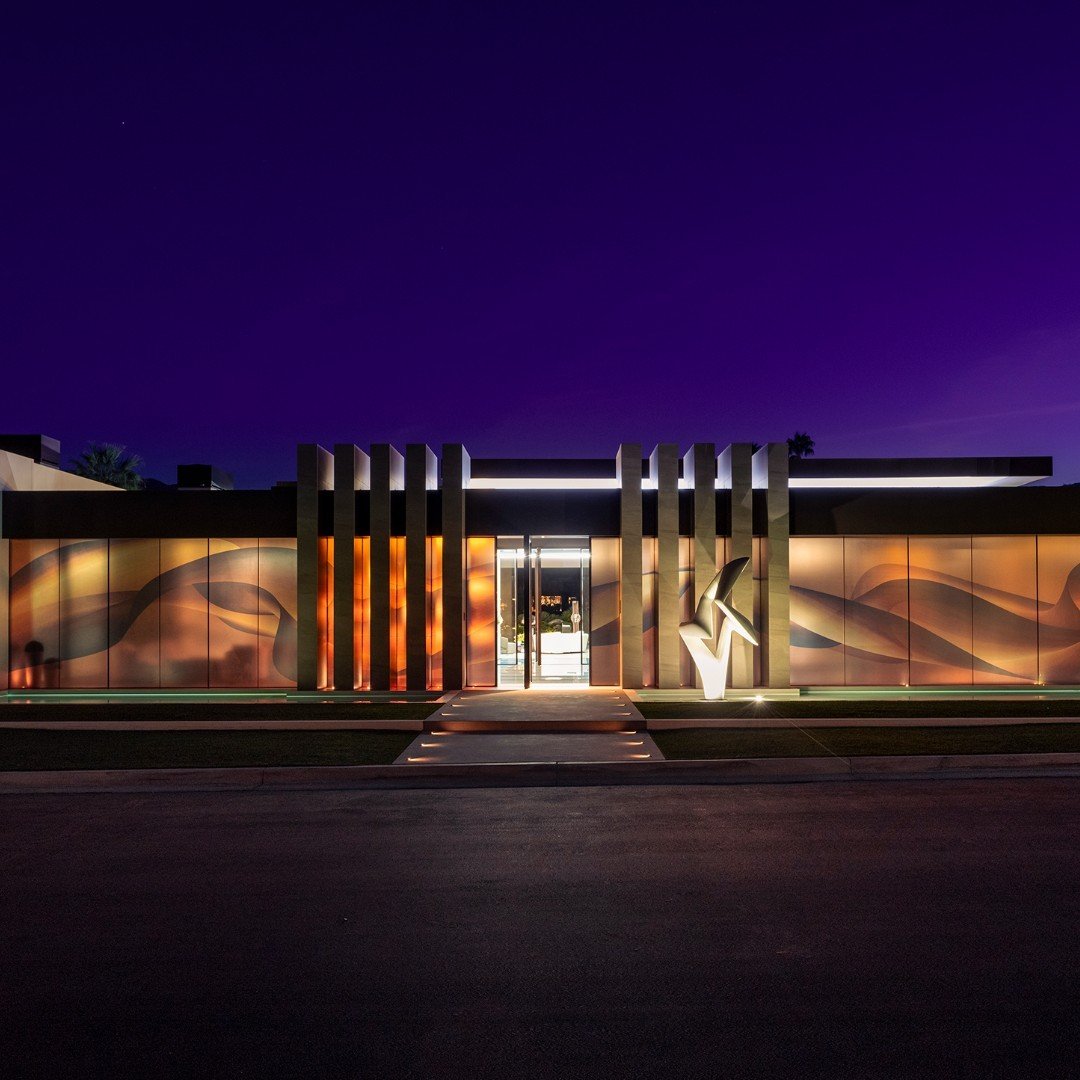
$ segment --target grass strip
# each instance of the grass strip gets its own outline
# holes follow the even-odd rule
[[[666,759],[717,759],[721,758],[826,756],[830,752],[841,757],[889,755],[938,755],[1036,753],[1080,753],[1080,724],[1023,724],[974,727],[815,727],[807,734],[795,728],[680,729],[649,732]]]
[[[424,720],[442,707],[435,701],[391,702],[217,702],[197,701],[135,702],[119,700],[111,702],[58,702],[0,703],[0,720],[30,722],[81,721],[153,721],[174,722],[219,720],[226,721],[285,721],[289,722],[363,720]]]
[[[827,700],[799,699],[756,702],[750,701],[636,701],[635,706],[646,719],[745,719],[782,718],[797,722],[801,719],[894,718],[957,718],[974,717],[1001,718],[1080,717],[1080,698],[1033,700],[973,699],[958,700],[926,698],[911,700]]]
[[[414,731],[266,731],[151,731],[0,729],[0,771],[63,770],[359,765],[391,764],[416,736]]]

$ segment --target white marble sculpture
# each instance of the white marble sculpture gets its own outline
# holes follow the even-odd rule
[[[747,567],[750,558],[742,557],[728,562],[719,572],[706,589],[699,602],[693,620],[680,625],[679,632],[700,675],[705,698],[709,700],[722,700],[725,696],[730,659],[732,634],[737,633],[756,647],[759,643],[758,635],[751,621],[731,606],[730,597],[735,583]]]

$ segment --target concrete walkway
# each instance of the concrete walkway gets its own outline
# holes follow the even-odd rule
[[[616,726],[622,723],[633,727],[644,726],[644,719],[624,692],[615,688],[574,687],[570,689],[549,689],[467,690],[459,693],[430,718],[458,724],[475,722],[480,725],[507,724],[528,724],[534,728],[544,726],[557,730],[569,724]]]
[[[663,756],[645,730],[644,719],[622,691],[608,688],[463,691],[431,718],[430,730],[417,738],[395,762],[400,765],[508,764],[595,762],[642,762],[663,760]]]

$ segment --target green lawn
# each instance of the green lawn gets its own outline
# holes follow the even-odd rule
[[[238,721],[256,721],[267,720],[297,722],[336,720],[424,720],[441,707],[436,700],[414,701],[361,701],[339,702],[309,701],[195,701],[178,699],[173,701],[132,701],[120,699],[112,701],[65,701],[0,702],[0,719],[7,721],[161,721],[174,722],[215,720]]]
[[[1022,724],[973,727],[830,727],[806,729],[786,728],[680,729],[649,732],[665,757],[671,759],[713,759],[718,758],[836,756],[975,754],[1065,752],[1080,753],[1080,724]]]
[[[955,718],[974,717],[999,718],[1080,717],[1080,699],[1071,698],[1029,699],[961,699],[928,697],[914,700],[896,699],[813,699],[767,700],[759,703],[751,701],[636,701],[635,705],[646,719],[760,719],[764,717],[791,719],[906,718]]]
[[[100,769],[312,765],[360,765],[391,764],[416,736],[416,732],[343,730],[151,731],[0,729],[0,770]]]

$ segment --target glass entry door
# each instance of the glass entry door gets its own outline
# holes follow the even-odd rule
[[[518,686],[566,684],[589,684],[589,584],[590,549],[587,538],[559,538],[535,537],[513,542],[500,538],[498,552],[499,663],[497,680],[500,686]]]

